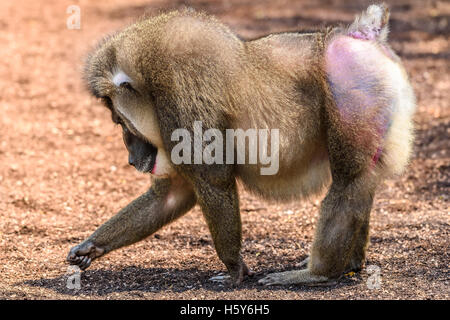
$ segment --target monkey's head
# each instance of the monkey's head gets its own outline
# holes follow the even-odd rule
[[[167,156],[162,140],[155,107],[155,99],[152,93],[152,88],[144,78],[148,73],[142,66],[142,57],[129,48],[130,39],[125,36],[130,32],[123,32],[103,40],[88,58],[85,67],[85,79],[89,89],[93,95],[101,99],[111,112],[113,122],[121,125],[123,132],[123,139],[129,154],[129,163],[142,172],[147,172],[159,176],[169,175],[173,170],[170,161]]]
[[[154,163],[151,159],[144,156],[154,155],[150,150],[156,149],[155,167],[150,171],[157,176],[170,175],[176,171],[168,156],[172,145],[171,136],[174,129],[190,127],[196,120],[202,120],[206,127],[224,127],[225,114],[230,114],[228,86],[231,82],[229,76],[241,71],[241,65],[236,63],[237,59],[235,52],[243,50],[240,40],[227,29],[200,14],[184,11],[186,12],[174,12],[142,20],[103,40],[89,56],[85,66],[85,79],[92,94],[104,101],[113,114],[134,137],[132,142],[140,141],[141,145],[149,144],[154,147],[139,148],[139,150],[147,150],[148,154],[139,154],[143,163]]]

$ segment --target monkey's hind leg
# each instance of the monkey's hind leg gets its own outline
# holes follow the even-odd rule
[[[349,181],[341,180],[336,178],[321,205],[320,215],[316,231],[315,238],[309,259],[307,269],[290,271],[270,274],[259,281],[262,285],[271,285],[332,283],[345,272],[358,268],[362,265],[365,255],[369,217],[374,195],[375,185],[371,179],[370,175],[363,175]]]
[[[337,35],[327,45],[325,56],[325,65],[328,83],[332,96],[332,102],[327,103],[326,108],[327,143],[333,182],[329,191],[322,203],[314,242],[306,269],[269,275],[259,282],[267,285],[274,284],[285,284],[325,282],[340,277],[344,272],[360,269],[364,261],[366,246],[368,239],[369,217],[375,191],[378,181],[377,170],[373,170],[377,164],[378,158],[383,151],[384,141],[389,130],[396,99],[390,86],[391,73],[397,68],[391,56],[376,44],[374,39],[385,40],[383,31],[387,26],[388,13],[383,6],[371,6],[352,26],[349,35]],[[366,35],[366,41],[358,39],[355,35],[358,30],[358,35]]]
[[[124,208],[117,214],[96,230],[93,234],[80,244],[72,248],[68,255],[67,260],[70,264],[77,265],[83,270],[90,266],[91,262],[97,258],[111,251],[124,246],[132,244],[143,239],[156,231],[166,224],[181,216],[194,206],[196,201],[194,192],[186,186],[183,182],[166,179],[159,179],[154,181],[150,190],[139,197]]]

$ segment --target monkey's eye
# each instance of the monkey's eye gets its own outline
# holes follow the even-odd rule
[[[117,87],[123,88],[130,91],[135,91],[131,84],[132,83],[132,79],[126,74],[123,71],[119,70],[119,71],[115,73],[112,79],[113,84]]]
[[[120,87],[130,91],[134,91],[134,89],[129,82],[122,82],[120,85]]]

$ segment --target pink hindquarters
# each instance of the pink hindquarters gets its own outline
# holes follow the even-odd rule
[[[355,39],[347,36],[338,36],[328,45],[325,56],[326,62],[326,70],[330,86],[338,112],[338,125],[342,128],[346,138],[353,144],[372,157],[382,148],[382,140],[388,128],[392,111],[393,98],[386,80],[387,74],[385,62],[389,59],[373,42]],[[379,155],[375,155],[375,162]]]

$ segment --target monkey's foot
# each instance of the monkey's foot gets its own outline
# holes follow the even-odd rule
[[[362,267],[364,263],[364,257],[359,256],[355,256],[357,257],[352,258],[345,269],[344,274],[351,272],[358,272],[362,270]],[[307,267],[308,263],[309,263],[310,257],[308,256],[303,260],[295,265],[295,267],[300,268]]]
[[[246,276],[250,277],[254,275],[254,272],[249,269],[243,261],[241,261],[238,268],[235,269],[237,270],[229,270],[230,275],[232,283],[233,286],[237,286],[241,284]]]
[[[90,241],[86,241],[72,248],[69,253],[67,259],[68,262],[73,265],[77,265],[80,269],[84,270],[89,267],[92,261],[97,258],[104,254],[105,250],[101,248],[97,247]]]
[[[296,270],[270,274],[263,278],[258,281],[258,283],[264,285],[268,286],[273,285],[280,285],[301,284],[316,285],[331,284],[330,279],[324,276],[313,275],[307,268],[303,270]]]

